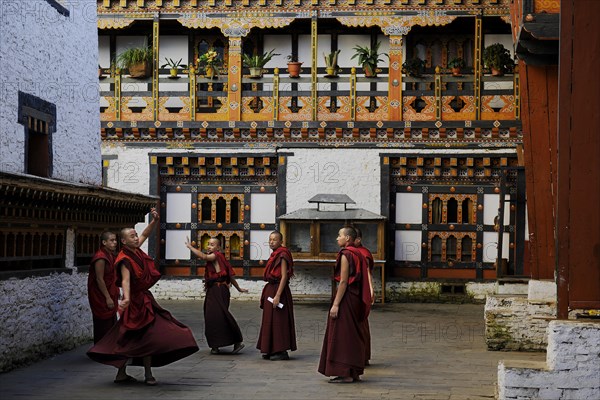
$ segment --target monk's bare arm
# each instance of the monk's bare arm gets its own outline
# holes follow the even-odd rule
[[[123,298],[120,304],[120,308],[125,309],[129,306],[130,300],[130,271],[123,262],[121,265],[122,284],[123,294]]]
[[[160,219],[160,217],[158,213],[155,208],[152,208],[150,212],[152,216],[152,220],[144,230],[139,236],[139,246],[141,246],[146,240],[148,238],[155,228]]]
[[[286,284],[287,284],[288,279],[287,262],[285,259],[282,259],[281,264],[281,277],[277,291],[275,296],[273,300],[273,308],[276,308],[279,303],[280,303],[280,299]]]
[[[107,306],[110,310],[114,308],[114,302],[109,293],[106,284],[104,280],[104,275],[106,263],[104,259],[99,259],[94,263],[94,267],[96,275],[96,282],[101,292],[105,298]]]
[[[341,255],[341,262],[340,279],[334,301],[330,311],[330,316],[334,319],[338,317],[339,306],[346,291],[348,285],[349,273],[349,264],[348,260],[345,255]]]
[[[239,292],[244,293],[248,293],[248,290],[246,289],[241,288],[234,277],[232,275],[230,278],[231,283]]]

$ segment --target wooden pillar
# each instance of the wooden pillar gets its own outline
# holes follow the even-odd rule
[[[597,164],[600,154],[600,115],[598,111],[598,95],[600,91],[600,81],[597,77],[597,66],[600,62],[600,54],[597,50],[600,27],[597,22],[597,17],[600,13],[600,2],[587,0],[572,0],[560,2],[560,37],[558,125],[558,171],[556,195],[557,203],[557,250],[558,318],[567,319],[569,309],[600,309],[600,208],[600,170]]]
[[[317,16],[316,12],[313,12],[311,23],[311,93],[312,115],[312,120],[316,121],[318,117],[318,108],[317,65],[318,38],[317,33]]]
[[[482,59],[482,16],[475,16],[475,29],[474,52],[473,66],[474,68],[474,90],[475,112],[475,119],[479,120],[481,116],[481,107],[482,65],[481,67]]]
[[[159,39],[159,17],[157,12],[154,17],[153,24],[153,41],[152,45],[153,49],[153,62],[152,85],[153,111],[153,117],[154,121],[158,121],[159,107]]]
[[[523,130],[524,157],[528,214],[529,244],[531,252],[531,279],[554,279],[555,259],[555,239],[554,235],[555,217],[554,213],[555,203],[552,194],[556,187],[556,170],[557,160],[556,147],[558,92],[558,71],[556,66],[541,67],[529,66],[520,61],[520,72],[523,85],[521,107]]]
[[[402,110],[403,106],[402,95],[402,62],[403,56],[402,51],[403,35],[390,35],[389,40],[390,44],[389,57],[389,73],[388,112],[388,120],[393,121],[402,121]]]
[[[241,121],[241,112],[242,92],[241,88],[242,84],[241,80],[242,74],[242,41],[241,37],[229,37],[229,48],[228,69],[227,73],[228,77],[228,101],[229,105],[228,109],[229,121]]]

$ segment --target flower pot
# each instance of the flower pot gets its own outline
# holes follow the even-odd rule
[[[214,78],[216,75],[216,71],[215,67],[211,66],[206,66],[205,69],[205,77],[208,79],[214,79]]]
[[[338,71],[336,67],[326,67],[326,75],[331,77],[336,76]]]
[[[262,76],[262,71],[263,71],[262,67],[249,67],[250,74],[250,78],[261,78]]]
[[[302,62],[289,62],[288,64],[288,68],[289,76],[293,78],[299,77],[301,70],[301,68]]]
[[[457,67],[453,67],[452,69],[451,67],[452,74],[453,76],[457,76],[458,77],[462,76],[461,72],[461,68]]]
[[[178,76],[178,69],[176,68],[171,68],[170,71],[170,76],[174,78]]]
[[[98,73],[99,79],[103,78],[103,76],[102,69],[100,68],[98,68]]]
[[[502,76],[504,75],[504,71],[500,69],[497,69],[493,67],[491,67],[491,72],[492,76]]]
[[[375,69],[373,66],[365,64],[364,66],[363,64],[363,68],[365,75],[365,77],[377,77],[376,67]]]
[[[143,78],[147,77],[152,74],[151,73],[151,69],[149,64],[147,63],[141,63],[137,64],[134,64],[129,66],[129,73],[130,77],[135,78]]]

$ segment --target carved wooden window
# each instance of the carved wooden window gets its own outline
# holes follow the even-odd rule
[[[432,238],[430,245],[430,261],[442,261],[442,240],[440,236],[436,235]]]
[[[202,198],[201,203],[200,222],[212,222],[212,202],[210,198],[206,197]]]
[[[456,260],[457,256],[457,240],[455,236],[452,235],[447,238],[446,243],[446,260],[448,261],[452,260]]]
[[[15,271],[20,270],[61,268],[65,245],[64,232],[60,231],[40,232],[12,230],[2,230],[0,233],[0,265],[2,270],[10,270]]]
[[[433,224],[476,224],[476,211],[477,195],[467,194],[429,194],[429,222]]]
[[[464,262],[471,262],[475,260],[474,257],[473,239],[469,236],[464,236],[461,242],[461,261]]]

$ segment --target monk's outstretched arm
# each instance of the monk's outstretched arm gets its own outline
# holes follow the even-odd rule
[[[152,219],[148,225],[144,230],[139,236],[139,246],[141,246],[146,240],[148,238],[155,228],[160,219],[160,217],[158,213],[155,208],[151,208],[150,215],[151,213]]]

